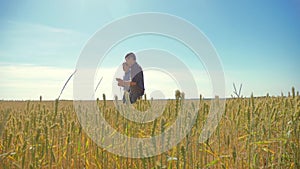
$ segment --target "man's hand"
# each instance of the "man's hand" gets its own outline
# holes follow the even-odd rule
[[[119,78],[116,78],[116,79],[118,82],[118,86],[124,87],[127,86],[132,86],[136,85],[136,82],[125,81]]]
[[[118,86],[122,87],[126,87],[124,85],[124,83],[118,83]]]
[[[121,79],[120,78],[116,78],[116,79],[118,82],[118,86],[124,87],[125,86],[125,82]]]

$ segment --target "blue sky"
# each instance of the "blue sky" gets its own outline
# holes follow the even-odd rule
[[[221,1],[201,0],[189,1],[167,0],[162,1],[156,0],[147,1],[129,0],[98,1],[94,0],[68,0],[62,1],[58,0],[46,1],[27,0],[21,1],[11,0],[0,2],[0,95],[0,99],[37,99],[41,94],[47,99],[53,99],[58,95],[63,84],[74,69],[80,52],[88,40],[95,32],[108,23],[122,17],[141,12],[159,12],[168,13],[183,18],[195,25],[208,37],[215,47],[222,62],[226,78],[226,95],[230,96],[232,92],[232,82],[243,83],[243,94],[249,96],[252,92],[256,95],[264,95],[268,93],[279,96],[281,92],[287,93],[293,85],[299,91],[300,83],[299,73],[300,53],[300,0],[294,0],[287,1],[277,0],[261,1],[257,0],[251,1]],[[209,97],[211,88],[204,74],[203,79],[199,79],[200,92]],[[110,90],[111,81],[103,81],[109,85],[102,84],[98,92],[99,96],[103,92]],[[72,99],[72,85],[70,84],[61,98]],[[169,82],[162,83],[154,87],[149,83],[153,82],[148,80],[149,88],[164,90]],[[106,74],[113,70],[121,61],[116,58],[112,59],[116,64],[107,66]],[[189,64],[193,64],[193,61],[184,56],[180,58]],[[172,97],[172,91],[165,93],[166,97]],[[131,42],[131,47],[138,42],[137,40]],[[142,48],[146,43],[136,45]],[[203,70],[203,66],[199,66],[199,71]],[[154,76],[149,72],[149,77]]]

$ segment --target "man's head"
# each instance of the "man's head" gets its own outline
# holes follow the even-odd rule
[[[135,62],[136,64],[136,57],[134,53],[130,53],[126,54],[125,58],[126,62],[130,68]]]

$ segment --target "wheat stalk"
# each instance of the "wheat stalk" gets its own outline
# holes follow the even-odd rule
[[[61,91],[57,99],[58,100],[59,100],[66,86],[72,77],[76,72],[78,70],[75,70],[69,77],[65,83],[62,89],[61,90]]]

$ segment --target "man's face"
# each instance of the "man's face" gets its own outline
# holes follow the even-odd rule
[[[126,59],[126,63],[131,67],[135,62],[135,60],[131,57],[127,57]]]

